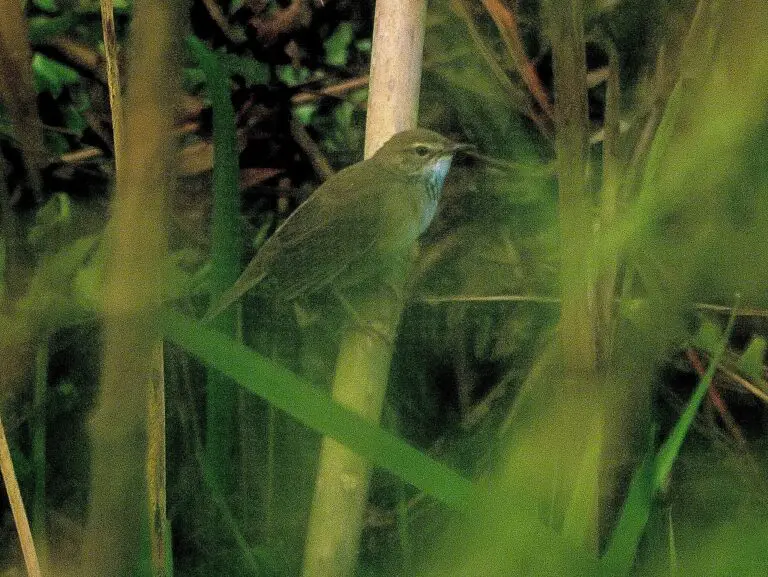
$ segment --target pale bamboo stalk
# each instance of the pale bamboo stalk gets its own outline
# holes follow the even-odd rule
[[[369,157],[393,134],[416,126],[426,11],[426,0],[379,0],[376,4],[366,134],[365,157]],[[317,479],[308,528],[303,569],[303,577],[348,577],[354,573],[367,500],[370,471],[368,463],[350,450],[331,439],[325,438],[322,444]],[[374,319],[393,338],[384,339],[359,325],[353,325],[343,335],[332,388],[333,398],[374,422],[379,421],[387,383],[395,333],[403,304],[401,298],[394,298],[390,288],[384,288],[369,299],[365,307],[357,311],[363,319]],[[390,279],[394,285],[404,287],[406,268]]]
[[[369,158],[393,134],[416,126],[421,76],[426,8],[426,0],[381,0],[376,3],[369,85],[368,113],[366,123],[365,157]]]
[[[31,532],[14,469],[4,427],[0,418],[0,467],[17,531],[28,576],[33,577],[41,577],[41,572]]]

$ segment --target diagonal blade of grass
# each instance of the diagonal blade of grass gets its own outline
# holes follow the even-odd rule
[[[719,348],[711,359],[707,371],[702,377],[684,411],[674,428],[660,449],[655,459],[653,485],[655,492],[659,489],[669,474],[689,429],[713,379],[727,346],[729,336],[733,328],[739,303],[738,294]]]
[[[606,551],[600,561],[599,577],[619,577],[628,574],[633,565],[638,544],[648,521],[655,493],[653,486],[654,463],[655,459],[653,454],[650,450],[634,474],[629,489],[627,497],[624,502],[619,520],[611,535]]]
[[[377,465],[391,472],[425,493],[446,504],[457,507],[466,502],[473,488],[472,483],[442,464],[430,458],[387,431],[373,425],[362,417],[339,404],[287,369],[261,356],[239,343],[194,320],[172,311],[166,311],[161,321],[165,338],[181,347],[204,362],[220,371],[251,392],[258,395],[300,422],[321,434],[333,438]]]
[[[654,498],[669,474],[701,404],[707,392],[725,351],[736,318],[739,301],[738,294],[719,347],[713,356],[706,373],[702,377],[679,420],[654,457],[650,452],[634,475],[619,521],[611,536],[607,549],[601,560],[601,568],[600,573],[602,577],[627,575],[632,568],[637,548],[649,517]]]

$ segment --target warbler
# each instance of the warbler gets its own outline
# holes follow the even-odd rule
[[[417,239],[427,228],[435,215],[444,182],[455,153],[474,147],[456,143],[428,129],[414,129],[395,134],[370,158],[341,170],[326,181],[286,220],[264,244],[232,287],[214,302],[204,317],[205,322],[214,318],[250,290],[256,288],[277,301],[290,301],[322,290],[332,285],[336,288],[357,284],[379,273],[397,259],[407,258]]]

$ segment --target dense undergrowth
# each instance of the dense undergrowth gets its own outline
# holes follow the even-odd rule
[[[439,1],[429,6],[419,123],[474,145],[492,161],[459,160],[451,171],[436,220],[424,236],[396,339],[382,425],[372,424],[328,399],[339,343],[350,318],[337,300],[323,293],[282,307],[252,296],[214,328],[197,322],[211,295],[222,291],[272,232],[331,172],[361,159],[373,10],[369,2],[191,2],[190,20],[181,17],[165,62],[140,62],[144,44],[127,38],[135,3],[117,3],[117,28],[130,90],[146,76],[178,80],[157,110],[143,109],[126,97],[126,118],[147,123],[128,131],[126,180],[148,178],[139,168],[158,122],[173,120],[179,160],[162,159],[168,172],[157,178],[158,215],[149,211],[155,188],[144,187],[134,221],[115,208],[113,150],[98,8],[88,3],[35,1],[26,6],[26,30],[0,26],[0,41],[31,43],[32,93],[26,95],[12,59],[0,60],[4,89],[0,133],[3,160],[0,369],[4,422],[39,554],[65,575],[93,550],[125,557],[124,573],[150,575],[152,534],[107,540],[144,519],[108,518],[109,530],[90,525],[99,487],[139,488],[125,499],[144,505],[143,462],[123,461],[118,438],[137,439],[133,455],[144,449],[147,415],[129,412],[131,389],[111,405],[99,384],[111,362],[103,347],[111,336],[148,345],[162,331],[164,368],[167,541],[173,556],[164,569],[179,576],[299,574],[321,439],[325,434],[350,447],[374,464],[357,569],[358,575],[764,575],[768,567],[765,341],[768,106],[768,12],[759,0],[740,3],[721,0],[590,2],[584,8],[585,89],[584,150],[587,238],[569,239],[563,200],[562,126],[555,117],[559,21],[570,2]],[[595,283],[581,304],[595,314],[596,363],[590,373],[562,366],[578,336],[557,321],[570,290],[580,285],[582,273]],[[139,309],[146,325],[114,314],[107,281],[121,265],[129,284],[143,261],[159,286],[161,309]],[[6,507],[0,537],[6,574],[21,574],[15,524]],[[121,246],[130,254],[154,226],[167,248],[128,263],[114,257]],[[33,164],[34,131],[21,104],[36,105],[44,152]],[[571,249],[585,256],[576,269],[565,267]],[[125,434],[101,439],[95,430]]]

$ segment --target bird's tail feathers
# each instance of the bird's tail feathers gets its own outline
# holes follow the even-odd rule
[[[263,274],[255,279],[242,278],[246,275],[241,276],[232,287],[227,290],[218,297],[209,308],[201,320],[204,324],[208,324],[226,310],[252,288],[260,283],[265,275]]]

